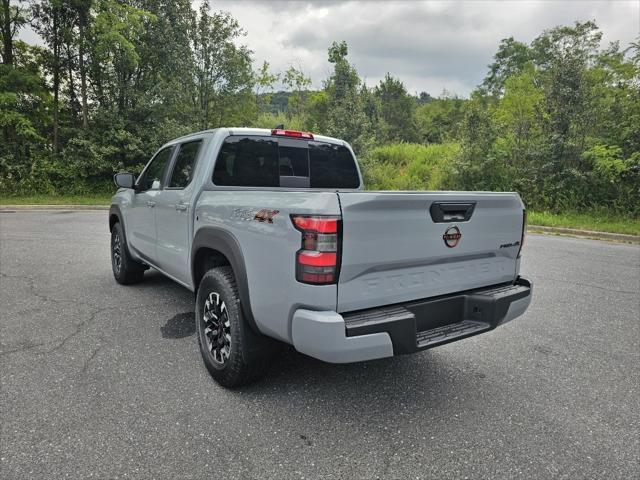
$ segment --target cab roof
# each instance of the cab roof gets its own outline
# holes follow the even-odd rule
[[[222,130],[226,130],[229,135],[265,136],[272,136],[273,134],[271,129],[266,129],[246,127],[222,127],[220,128],[212,129],[196,132],[179,137],[170,141],[165,144],[166,146],[181,142],[193,138],[201,138],[206,136],[213,135]],[[313,140],[316,141],[339,145],[346,145],[346,142],[337,138],[313,134]]]

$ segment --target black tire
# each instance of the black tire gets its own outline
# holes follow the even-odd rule
[[[262,377],[267,371],[271,359],[266,356],[249,364],[245,360],[245,348],[249,349],[251,340],[246,331],[247,326],[244,322],[234,275],[230,267],[225,266],[211,269],[203,276],[198,288],[195,312],[199,346],[204,363],[211,376],[222,386],[232,388],[248,384]]]
[[[126,285],[141,282],[144,275],[145,266],[132,259],[127,248],[123,229],[120,222],[116,222],[113,226],[111,233],[111,252],[112,268],[114,277],[119,284]]]

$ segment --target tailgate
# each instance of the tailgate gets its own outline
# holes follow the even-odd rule
[[[345,312],[442,295],[513,281],[516,275],[517,262],[523,222],[523,205],[518,195],[513,193],[421,192],[339,192],[343,223],[342,261],[338,285],[338,312]]]

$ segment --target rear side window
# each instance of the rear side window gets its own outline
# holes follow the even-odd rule
[[[230,186],[279,187],[278,143],[274,139],[262,137],[245,137],[231,136],[226,139],[217,158],[214,170],[213,180],[216,185]]]
[[[343,146],[319,142],[309,142],[310,172],[310,186],[313,188],[359,188],[360,182],[355,162],[350,151]]]
[[[185,188],[191,181],[193,174],[196,160],[202,141],[196,141],[188,142],[181,145],[178,152],[169,184],[169,188]]]
[[[322,142],[295,139],[252,136],[243,137],[230,136],[225,141],[217,158],[213,176],[214,184],[224,186],[234,186],[316,188],[357,188],[361,185],[353,155],[346,147]]]

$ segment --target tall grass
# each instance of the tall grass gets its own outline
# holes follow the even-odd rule
[[[381,146],[371,149],[361,160],[361,165],[365,178],[365,183],[368,189],[383,190],[440,190],[450,188],[451,177],[453,170],[453,161],[461,147],[456,143],[432,144],[427,145],[406,143],[399,143]]]

